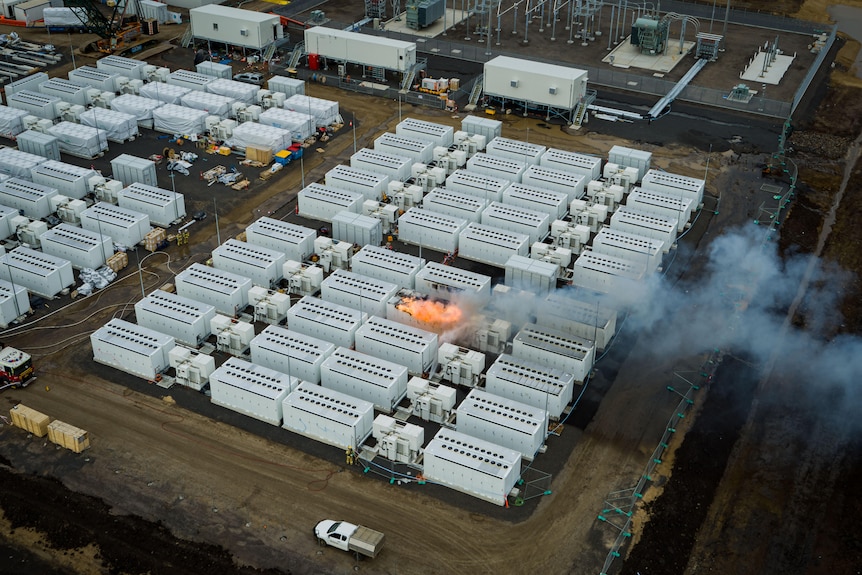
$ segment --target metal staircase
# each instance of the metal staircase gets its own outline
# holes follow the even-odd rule
[[[480,98],[483,91],[484,77],[483,74],[478,76],[469,95],[468,106],[476,106]]]
[[[298,42],[295,46],[290,56],[288,63],[287,68],[291,69],[295,69],[298,65],[301,58],[304,53],[304,42]]]
[[[277,47],[275,41],[267,47],[261,59],[265,62],[270,62],[275,54]]]
[[[597,92],[590,89],[579,103],[572,119],[572,125],[576,128],[581,126],[590,106],[597,98]]]
[[[184,48],[188,48],[193,38],[193,32],[191,26],[188,26],[180,41],[180,45]]]

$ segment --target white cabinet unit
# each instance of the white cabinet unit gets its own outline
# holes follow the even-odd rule
[[[284,253],[287,260],[302,262],[309,258],[314,252],[314,244],[317,234],[315,230],[268,217],[261,217],[246,228],[246,239],[248,243]]]
[[[487,205],[486,201],[470,194],[443,188],[434,188],[422,199],[422,209],[437,213],[451,216],[471,222],[479,222]]]
[[[120,74],[103,70],[89,66],[81,66],[69,72],[67,76],[69,80],[77,84],[99,89],[101,91],[115,92],[118,88],[116,81]]]
[[[482,224],[470,223],[459,235],[458,245],[460,257],[499,267],[505,267],[506,263],[512,255],[529,256],[530,240],[529,235],[509,231],[493,226]]]
[[[139,96],[165,103],[176,104],[180,104],[183,96],[193,91],[191,88],[162,82],[151,82],[141,87],[139,91]]]
[[[615,145],[610,150],[608,154],[608,161],[624,168],[631,167],[638,169],[637,181],[642,180],[650,169],[652,156],[650,152],[639,150],[617,145]]]
[[[100,179],[101,177],[94,169],[80,167],[76,165],[52,160],[48,160],[32,169],[30,178],[33,182],[48,186],[55,189],[61,194],[76,199],[82,199],[91,191],[90,184],[93,178]]]
[[[61,159],[59,145],[59,141],[56,136],[31,129],[17,133],[16,141],[19,151],[40,156],[46,159],[58,161]],[[14,130],[9,130],[7,125],[6,129],[0,128],[0,134],[10,135],[14,135]],[[2,117],[0,117],[0,123],[2,123]]]
[[[555,289],[560,266],[555,264],[519,255],[512,255],[505,264],[505,285],[538,294],[547,293]]]
[[[23,90],[12,94],[7,94],[6,99],[6,103],[9,107],[24,110],[30,114],[43,119],[56,120],[59,116],[58,104],[62,101],[59,97],[47,95],[37,91],[27,90]]]
[[[495,177],[463,170],[456,170],[446,179],[446,188],[452,190],[470,194],[487,202],[502,200],[504,190],[510,186],[512,181],[499,177]]]
[[[416,274],[415,290],[419,292],[431,296],[449,300],[462,298],[478,305],[487,302],[491,296],[491,278],[488,276],[444,265],[431,261]]]
[[[287,325],[291,330],[318,338],[346,347],[353,347],[355,340],[355,334],[360,325],[367,319],[368,314],[340,305],[309,296],[305,296],[288,310]]]
[[[640,293],[639,287],[646,275],[646,262],[629,260],[585,250],[575,261],[572,268],[572,284],[591,291],[609,294],[622,304],[635,303]]]
[[[372,316],[357,330],[355,346],[357,351],[407,367],[408,371],[411,375],[424,376],[430,372],[437,358],[438,344],[438,334],[386,319],[381,317]]]
[[[472,172],[489,176],[507,179],[512,182],[521,182],[523,174],[528,165],[524,160],[513,160],[490,155],[485,153],[475,153],[467,162],[467,169]]]
[[[673,247],[676,239],[678,227],[678,219],[631,209],[626,206],[621,206],[611,217],[611,229],[656,239],[663,242],[663,250],[666,254]]]
[[[96,62],[97,69],[113,74],[114,73],[131,79],[144,80],[144,67],[148,64],[145,61],[111,55],[100,58]]]
[[[601,177],[602,159],[599,157],[561,149],[549,148],[542,156],[539,165],[557,170],[584,175],[588,181],[593,180],[597,180]]]
[[[385,132],[374,140],[374,150],[383,153],[407,157],[411,159],[415,162],[427,163],[432,160],[433,144],[427,140]]]
[[[7,148],[0,148],[0,174],[32,181],[32,170],[37,166],[47,161],[46,157],[6,147]]]
[[[396,134],[404,136],[432,142],[434,146],[441,146],[448,147],[453,144],[454,128],[443,124],[436,123],[419,120],[412,118],[406,118],[396,125]]]
[[[488,155],[515,160],[529,164],[539,164],[541,159],[547,148],[542,145],[523,141],[500,137],[498,136],[487,143],[485,150]]]
[[[104,202],[100,202],[83,211],[80,216],[82,228],[109,236],[117,245],[132,248],[141,242],[146,234],[150,232],[151,228],[149,221],[149,217],[141,213]]]
[[[183,87],[193,91],[206,91],[207,85],[215,81],[215,77],[209,75],[182,69],[178,69],[170,73],[165,84],[170,85]]]
[[[390,153],[386,153],[366,148],[362,148],[352,155],[350,159],[350,163],[351,167],[384,175],[389,177],[394,181],[404,181],[410,177],[413,162],[410,157]]]
[[[216,312],[214,306],[169,292],[161,290],[156,290],[135,304],[135,313],[138,325],[146,327],[173,336],[177,342],[194,347],[200,347],[211,334],[210,323]]]
[[[562,219],[568,211],[569,202],[567,194],[520,183],[514,183],[503,192],[502,203],[510,205],[542,212],[548,214],[552,220]]]
[[[377,443],[375,447],[377,455],[391,461],[409,464],[416,462],[420,454],[424,439],[424,429],[420,426],[403,422],[384,414],[380,414],[373,421],[373,436]]]
[[[643,263],[648,274],[654,273],[660,265],[664,251],[662,241],[652,238],[620,231],[605,227],[593,238],[592,251],[596,253],[608,255]]]
[[[382,244],[383,232],[381,219],[348,211],[340,211],[333,216],[331,230],[332,239],[338,242],[346,242],[354,246],[377,245]],[[376,206],[377,202],[369,201]]]
[[[20,211],[26,216],[33,219],[43,219],[52,213],[51,204],[51,198],[58,194],[57,189],[44,184],[34,183],[26,180],[13,177],[0,182],[0,203]]]
[[[234,317],[248,305],[248,293],[252,283],[250,279],[239,275],[195,263],[178,274],[175,279],[177,293],[182,296],[209,304],[215,307],[218,312]]]
[[[321,367],[321,384],[324,388],[331,389],[371,402],[375,408],[386,413],[391,413],[395,407],[406,395],[408,372],[406,367],[377,358],[344,347],[340,347],[325,360]]]
[[[615,334],[617,317],[617,311],[604,303],[598,298],[592,298],[571,296],[566,293],[556,292],[551,294],[538,305],[536,312],[537,324],[545,326],[583,338],[594,342],[596,347],[600,351],[604,350]]]
[[[198,110],[173,104],[165,104],[152,111],[154,130],[170,134],[180,134],[187,135],[204,133],[206,129],[205,119],[209,116],[208,112],[202,110]]]
[[[502,353],[486,373],[486,383],[485,390],[490,393],[527,404],[547,411],[550,419],[559,419],[565,408],[573,400],[574,374]]]
[[[283,109],[313,116],[315,127],[325,128],[339,121],[339,105],[337,101],[312,97],[297,93],[284,100]]]
[[[315,183],[311,183],[300,191],[297,197],[299,213],[304,217],[331,222],[332,218],[340,211],[347,211],[360,214],[364,197],[362,193],[329,187]]]
[[[374,412],[373,403],[342,393],[303,381],[294,391],[285,398],[283,405],[283,428],[321,442],[343,449],[350,447],[355,448],[364,442],[372,433]]]
[[[486,225],[521,234],[528,234],[531,244],[544,239],[549,234],[550,226],[550,215],[544,212],[497,202],[493,202],[482,212],[481,223]]]
[[[32,294],[52,299],[61,292],[74,284],[72,265],[68,260],[40,252],[23,246],[20,246],[9,252],[0,256],[0,278],[9,281],[17,286],[23,286]]]
[[[459,235],[468,224],[467,220],[418,208],[411,208],[398,219],[398,239],[403,242],[421,246],[446,253],[453,252],[458,249],[459,241]]]
[[[417,273],[425,264],[425,260],[418,257],[393,251],[382,247],[374,246],[365,246],[352,257],[352,270],[356,273],[372,278],[396,284],[403,289],[413,289],[415,285],[415,278]]]
[[[299,379],[235,357],[229,359],[211,374],[209,379],[212,403],[273,425],[282,425],[283,400],[299,385]]]
[[[567,194],[569,202],[584,197],[586,184],[588,180],[587,177],[579,173],[567,172],[542,166],[531,165],[525,170],[522,179],[522,183],[532,186],[559,192]]]
[[[693,200],[693,210],[697,210],[703,202],[703,196],[705,188],[705,180],[666,172],[657,170],[648,170],[642,177],[641,186],[643,190],[648,190],[666,193],[674,196],[686,198]]]
[[[169,368],[169,353],[175,346],[174,337],[119,319],[112,319],[104,326],[95,331],[90,337],[95,361],[150,381]]]
[[[253,286],[249,291],[249,303],[254,309],[254,320],[273,325],[278,325],[284,322],[286,318],[287,311],[290,306],[290,295],[279,291],[270,290],[259,286]]]
[[[113,243],[110,237],[103,235],[98,232],[90,231],[66,223],[62,223],[49,230],[40,236],[41,247],[44,254],[56,256],[70,261],[73,267],[79,269],[87,268],[96,269],[104,265],[106,261],[114,252]]]
[[[631,209],[665,216],[677,219],[677,229],[680,233],[686,228],[690,219],[695,200],[682,194],[677,194],[634,188],[627,197],[626,204]]]
[[[549,419],[546,410],[489,393],[479,389],[473,389],[460,404],[457,410],[456,431],[518,451],[525,459],[532,460],[542,446],[547,433]]]
[[[5,329],[14,321],[18,318],[28,313],[31,309],[27,289],[23,286],[4,280],[0,280],[0,328]]]
[[[585,382],[592,369],[595,354],[595,347],[592,341],[550,328],[533,324],[525,324],[513,340],[512,354],[517,357],[550,366],[573,374],[576,382]]]
[[[316,384],[320,383],[321,373],[321,366],[324,360],[332,354],[337,347],[332,343],[277,326],[271,325],[266,328],[251,341],[250,349],[252,361],[263,366],[297,377],[302,380]]]
[[[251,279],[254,285],[270,288],[274,287],[282,278],[282,268],[286,259],[284,253],[233,239],[229,239],[212,251],[213,267],[240,275]]]
[[[117,193],[118,206],[146,214],[149,218],[151,223],[161,226],[168,227],[174,222],[186,216],[186,208],[183,194],[141,183],[132,183]]]
[[[316,26],[305,30],[304,37],[306,52],[339,62],[348,62],[407,73],[416,63],[416,43],[408,42],[321,26]]]
[[[177,384],[188,387],[200,392],[209,382],[209,378],[215,370],[215,361],[212,356],[200,353],[188,348],[178,345],[169,351],[170,366],[175,369],[175,380]]]
[[[371,315],[386,316],[386,304],[400,289],[398,285],[355,273],[339,269],[334,272],[321,283],[321,298],[326,301],[352,308]]]
[[[236,46],[260,50],[272,43],[282,34],[279,16],[273,13],[261,12],[212,4],[193,8],[189,11],[192,33],[195,38]]]
[[[355,168],[344,165],[339,165],[325,173],[325,183],[327,187],[362,193],[366,200],[380,201],[387,188],[390,179],[388,175]]]

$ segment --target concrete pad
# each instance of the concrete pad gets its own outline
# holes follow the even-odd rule
[[[679,41],[670,40],[664,55],[643,54],[638,46],[632,45],[628,37],[601,60],[606,63],[611,63],[614,67],[625,68],[635,68],[649,70],[660,73],[668,73],[696,46],[694,41],[684,41],[681,54],[679,50]]]
[[[778,85],[786,72],[787,72],[796,56],[780,55],[776,55],[774,60],[767,68],[764,75],[763,68],[764,62],[768,56],[767,52],[759,51],[746,68],[741,77],[741,79],[749,82],[774,85]]]
[[[423,38],[434,38],[444,33],[444,22],[447,29],[458,24],[467,19],[467,12],[463,10],[459,10],[447,8],[445,12],[445,16],[439,19],[426,28],[419,30],[414,30],[407,27],[406,16],[405,11],[393,18],[382,23],[382,26],[385,30],[409,34]]]

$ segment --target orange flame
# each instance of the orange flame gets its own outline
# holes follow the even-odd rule
[[[450,329],[457,325],[461,320],[463,316],[461,309],[452,304],[439,301],[416,298],[404,298],[395,307],[422,322],[431,326],[445,331]]]

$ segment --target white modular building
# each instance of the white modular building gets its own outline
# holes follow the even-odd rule
[[[427,140],[385,132],[374,140],[374,150],[383,153],[407,157],[411,159],[415,162],[427,163],[432,160],[434,144]]]
[[[117,79],[121,76],[117,73],[99,69],[91,66],[80,66],[69,72],[67,76],[70,81],[79,85],[83,85],[98,89],[102,91],[116,92],[118,88]]]
[[[694,199],[684,196],[638,188],[634,188],[629,194],[626,200],[626,205],[634,210],[655,214],[677,219],[677,229],[680,233],[686,228],[690,219],[694,203]]]
[[[412,118],[406,118],[396,125],[396,134],[407,137],[419,139],[432,142],[434,146],[443,146],[447,148],[453,144],[454,138],[454,128],[443,124],[419,120]]]
[[[665,193],[674,196],[693,200],[692,210],[695,211],[703,204],[703,196],[705,189],[705,180],[691,177],[674,174],[658,170],[649,169],[643,176],[641,182],[641,189],[646,190]]]
[[[45,157],[11,148],[5,147],[0,149],[0,174],[32,181],[32,170],[37,166],[49,160]]]
[[[321,298],[326,301],[352,308],[371,315],[386,317],[387,302],[401,289],[399,285],[341,269],[337,269],[321,283]]]
[[[0,280],[0,326],[4,329],[8,327],[13,321],[29,312],[31,308],[27,289],[23,286],[4,280]]]
[[[186,208],[183,194],[177,193],[150,185],[139,183],[133,183],[117,193],[118,206],[145,214],[149,217],[151,224],[167,227],[173,222],[186,216]]]
[[[14,208],[30,218],[39,220],[51,214],[51,198],[58,194],[57,190],[47,185],[36,183],[22,179],[13,177],[0,182],[0,204]]]
[[[595,346],[592,341],[557,330],[535,324],[529,323],[524,325],[516,335],[513,341],[512,354],[517,357],[553,367],[574,375],[575,381],[580,382],[585,382],[592,369],[595,357]]]
[[[166,104],[160,100],[133,94],[123,94],[113,99],[109,104],[111,109],[133,115],[136,119],[140,127],[153,128],[153,111]]]
[[[530,235],[505,230],[494,226],[472,223],[464,228],[459,235],[458,246],[460,257],[503,268],[512,255],[519,255],[529,257],[530,244]]]
[[[519,255],[512,255],[505,264],[505,285],[537,294],[547,293],[555,289],[559,272],[559,265]]]
[[[331,239],[337,242],[346,242],[354,246],[373,245],[381,245],[383,238],[382,221],[377,218],[348,211],[341,211],[334,215],[331,222]],[[372,200],[365,200],[376,207],[378,203]]]
[[[446,189],[467,193],[484,200],[487,202],[494,201],[501,201],[505,190],[511,185],[511,181],[500,177],[495,177],[476,173],[465,170],[457,170],[447,177],[446,184]]]
[[[303,262],[314,253],[314,244],[317,234],[315,230],[268,217],[261,217],[246,228],[246,239],[248,243],[284,253],[287,260]]]
[[[189,87],[161,82],[151,82],[141,87],[138,93],[139,96],[164,103],[176,104],[180,104],[183,96],[193,91]]]
[[[354,347],[356,330],[366,321],[369,315],[346,306],[340,305],[310,296],[305,296],[288,310],[287,319],[287,324],[290,330],[321,339],[346,347]]]
[[[201,346],[211,334],[210,322],[216,314],[215,307],[180,295],[162,290],[155,290],[145,298],[138,301],[135,305],[135,313],[137,324],[173,336],[177,342],[196,348]]]
[[[582,198],[585,193],[586,184],[588,180],[584,175],[572,172],[567,172],[542,166],[531,165],[527,168],[523,174],[522,183],[532,186],[559,192],[567,194],[569,201]]]
[[[170,365],[169,353],[176,345],[173,337],[120,319],[112,319],[105,325],[94,332],[90,337],[95,361],[133,375],[149,380],[166,371]]]
[[[547,434],[549,420],[547,412],[543,409],[492,394],[475,387],[457,407],[456,428],[458,432],[518,451],[524,459],[532,460],[542,446]]]
[[[299,379],[235,357],[231,357],[211,374],[209,378],[212,403],[279,427],[282,423],[283,400],[299,385]]]
[[[553,292],[537,306],[536,313],[537,324],[545,326],[589,340],[594,342],[597,349],[603,351],[615,335],[617,318],[617,311],[596,298],[592,299],[586,298],[571,297],[560,292]]]
[[[487,302],[491,297],[491,277],[473,272],[429,261],[415,276],[415,290],[424,294],[442,299],[449,300],[463,298],[479,304]]]
[[[303,381],[319,384],[321,379],[321,366],[324,360],[335,351],[336,346],[332,343],[274,325],[269,325],[250,342],[250,352],[252,361],[258,364],[298,378]]]
[[[542,145],[523,141],[500,137],[498,136],[487,143],[485,151],[488,155],[515,160],[529,164],[539,164],[541,159],[547,148]]]
[[[30,114],[43,119],[54,120],[58,118],[60,113],[57,105],[62,101],[59,97],[47,95],[37,91],[23,90],[12,94],[7,94],[6,99],[6,103],[9,107],[24,110]]]
[[[299,214],[304,217],[331,222],[333,217],[339,212],[346,211],[357,213],[361,212],[364,197],[362,193],[339,189],[315,183],[311,183],[300,191],[297,196]]]
[[[321,385],[325,388],[334,390],[372,403],[375,408],[386,413],[393,412],[398,403],[406,396],[408,376],[407,367],[387,361],[344,347],[340,347],[325,360],[321,367]]]
[[[182,296],[214,306],[217,311],[233,317],[248,306],[248,293],[252,283],[250,279],[228,272],[212,268],[201,264],[195,263],[178,274],[175,279],[177,293]]]
[[[598,253],[593,251],[585,251],[577,258],[572,267],[572,284],[594,292],[604,293],[619,298],[623,301],[627,301],[629,297],[638,293],[637,287],[642,283],[646,274],[646,263],[641,261],[635,261]]]
[[[389,175],[359,169],[344,165],[339,165],[325,173],[325,185],[329,187],[361,193],[366,200],[380,201],[388,186],[390,179]]]
[[[283,405],[283,427],[288,430],[310,438],[342,449],[355,448],[361,444],[371,435],[373,427],[374,408],[372,403],[331,389],[327,389],[304,381],[290,394],[285,399]]]
[[[232,239],[229,239],[212,251],[213,267],[252,279],[252,284],[270,289],[276,285],[282,278],[282,269],[286,258],[283,252]]]
[[[442,428],[424,449],[423,476],[428,480],[495,504],[501,506],[506,504],[508,496],[520,478],[521,468],[521,456],[520,452],[453,430]]]
[[[287,110],[310,115],[314,118],[314,122],[317,127],[327,127],[339,121],[339,105],[337,101],[312,97],[297,93],[291,96],[283,103],[282,107]]]
[[[406,243],[417,245],[447,253],[456,251],[459,246],[459,236],[469,223],[467,220],[418,208],[411,208],[398,219],[398,239]]]
[[[503,192],[502,203],[548,214],[551,221],[562,219],[569,210],[568,194],[519,183],[514,183]]]
[[[482,213],[481,220],[482,224],[521,234],[529,235],[530,244],[544,239],[550,233],[550,215],[545,212],[498,202],[492,202]]]
[[[467,169],[472,172],[489,176],[507,179],[511,182],[521,182],[523,174],[528,165],[524,160],[514,160],[491,155],[479,152],[473,155],[467,162]]]
[[[43,253],[65,259],[71,262],[73,268],[81,269],[86,268],[96,269],[104,265],[107,259],[114,254],[112,238],[93,231],[89,231],[66,223],[62,223],[49,230],[40,236],[41,248]]]
[[[144,67],[148,64],[145,61],[111,55],[100,58],[96,62],[96,68],[107,73],[116,74],[120,76],[124,76],[130,79],[145,80]]]
[[[444,188],[433,188],[422,200],[422,209],[437,213],[451,216],[471,222],[479,222],[487,205],[486,201],[468,193],[451,190]]]
[[[273,13],[261,12],[212,4],[192,8],[189,12],[191,23],[192,35],[199,39],[257,50],[261,50],[283,36],[283,32],[279,16]]]
[[[101,178],[93,168],[85,168],[72,164],[52,160],[48,160],[34,167],[31,171],[31,180],[35,183],[42,184],[55,189],[61,194],[74,199],[82,199],[91,191],[90,182],[95,178]]]
[[[144,214],[104,202],[100,202],[83,211],[80,216],[82,228],[109,236],[115,244],[129,248],[132,248],[144,240],[145,235],[151,231],[149,217]]]
[[[652,155],[650,152],[639,150],[617,145],[611,148],[608,155],[609,163],[616,164],[623,168],[632,167],[638,170],[637,180],[639,181],[643,179],[646,173],[650,170]]]
[[[438,334],[373,315],[357,330],[355,347],[357,351],[407,367],[408,371],[411,375],[424,376],[430,372],[437,358]]]
[[[654,273],[660,266],[664,252],[662,241],[652,238],[624,232],[607,227],[603,227],[593,240],[592,249],[595,253],[603,254],[643,263],[648,274]]]
[[[164,104],[152,111],[153,121],[153,129],[170,134],[180,134],[185,135],[200,134],[206,131],[205,119],[210,115],[207,112],[173,104]]]
[[[552,367],[526,360],[507,354],[501,354],[496,361],[487,371],[485,390],[490,393],[527,404],[547,411],[550,419],[559,419],[566,407],[573,400],[574,375]]]
[[[339,62],[355,63],[370,67],[387,69],[404,73],[412,69],[416,62],[416,43],[408,42],[343,30],[320,26],[305,29],[304,36],[306,52]]]
[[[74,284],[72,265],[68,260],[40,252],[23,246],[19,246],[13,250],[0,256],[0,278],[25,288],[32,294],[51,299]]]
[[[664,253],[668,253],[676,240],[678,225],[677,219],[632,209],[626,206],[621,206],[611,217],[611,229],[656,239],[662,241]]]
[[[63,102],[85,106],[89,104],[87,94],[88,86],[80,84],[61,78],[52,78],[39,84],[39,91],[45,95],[59,98]]]
[[[596,156],[565,150],[554,148],[549,148],[542,156],[539,163],[542,166],[552,169],[584,175],[588,181],[597,180],[602,176],[602,158]]]
[[[186,107],[204,111],[211,115],[227,118],[230,113],[232,106],[236,100],[233,98],[213,93],[206,92],[199,90],[192,90],[181,97],[179,104]]]
[[[362,148],[352,155],[350,159],[350,165],[355,168],[389,176],[392,181],[406,181],[411,175],[411,170],[413,162],[410,157],[377,151],[367,148]]]
[[[352,257],[352,269],[355,273],[372,278],[396,284],[403,289],[413,289],[415,285],[415,278],[420,269],[425,266],[425,260],[416,256],[397,252],[378,246],[365,246]]]
[[[544,107],[572,113],[579,103],[586,96],[588,76],[587,71],[566,66],[542,63],[531,60],[502,56],[497,56],[484,64],[484,94],[500,101],[520,103],[528,108]]]

